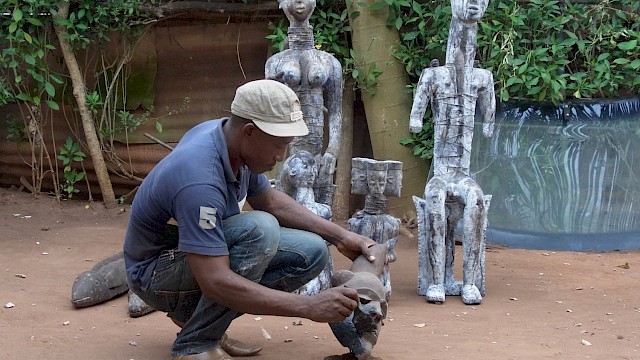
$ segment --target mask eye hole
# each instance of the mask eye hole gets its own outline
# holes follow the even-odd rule
[[[371,300],[369,299],[360,297],[359,299],[361,304],[365,305],[369,303]]]

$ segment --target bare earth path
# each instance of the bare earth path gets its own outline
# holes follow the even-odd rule
[[[486,259],[486,297],[480,306],[465,306],[458,297],[448,297],[444,305],[429,304],[416,293],[417,275],[417,240],[403,236],[398,243],[398,262],[391,264],[393,293],[387,318],[373,354],[381,359],[640,359],[640,252],[582,253],[521,250],[490,247]],[[28,194],[0,188],[0,359],[68,359],[169,360],[169,349],[178,328],[158,312],[136,319],[128,317],[126,295],[87,309],[74,309],[70,301],[71,285],[78,274],[91,268],[96,262],[120,250],[128,216],[128,205],[117,211],[105,211],[100,205],[77,201],[66,201],[59,205],[45,195],[36,200]],[[234,322],[229,331],[231,336],[263,344],[265,349],[254,360],[296,360],[319,359],[345,353],[326,324],[314,323],[305,319],[245,315]],[[336,255],[336,268],[347,268],[348,264],[340,255]]]

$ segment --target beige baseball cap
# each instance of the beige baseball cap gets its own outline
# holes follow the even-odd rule
[[[305,136],[310,132],[304,122],[299,100],[295,92],[285,85],[274,80],[254,80],[237,88],[234,99],[231,105],[231,113],[240,117],[252,120],[260,130],[272,136],[283,137]]]

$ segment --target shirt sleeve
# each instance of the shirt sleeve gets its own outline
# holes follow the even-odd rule
[[[222,227],[222,216],[225,212],[226,202],[225,193],[215,186],[208,184],[194,184],[181,189],[176,195],[172,206],[179,229],[179,239],[178,250],[185,252],[214,256],[228,255],[228,249]]]
[[[264,174],[254,174],[252,173],[249,178],[249,181],[247,195],[249,197],[257,196],[263,193],[269,189],[271,185],[266,175]]]

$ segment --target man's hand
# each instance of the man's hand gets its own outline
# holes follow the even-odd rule
[[[309,310],[307,318],[313,321],[326,323],[327,322],[333,322],[342,321],[352,313],[359,304],[359,298],[356,290],[340,286],[328,289],[309,297]]]
[[[369,238],[347,230],[346,233],[335,245],[339,252],[353,261],[362,253],[371,263],[375,260],[375,257],[369,248],[377,244],[376,242]]]

